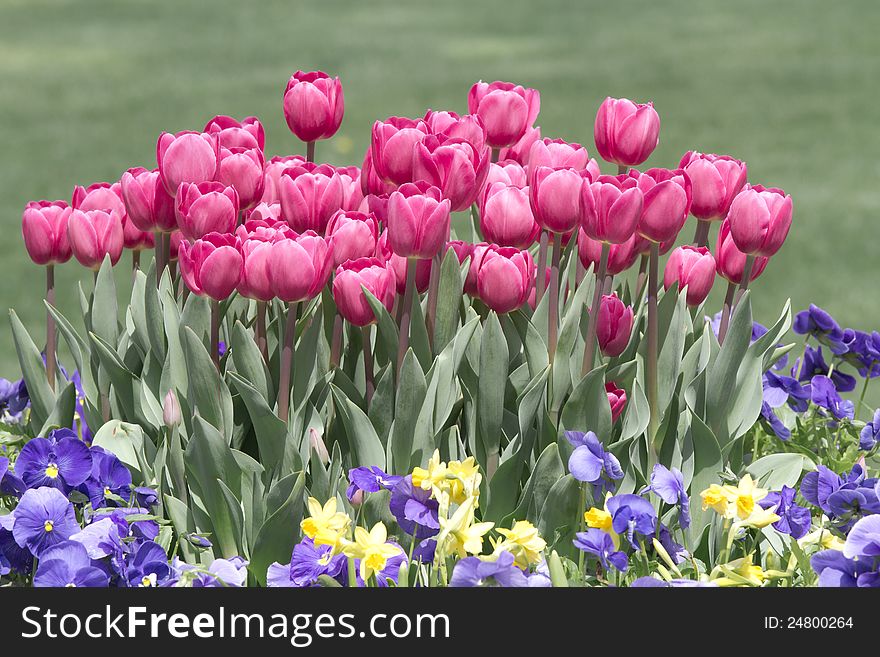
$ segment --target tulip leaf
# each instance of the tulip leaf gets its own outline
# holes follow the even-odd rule
[[[442,260],[440,272],[434,333],[434,353],[441,353],[454,338],[459,322],[460,309],[462,296],[461,268],[456,254],[452,249],[448,249]]]
[[[13,337],[21,370],[31,403],[31,415],[33,427],[42,427],[52,412],[55,405],[55,395],[47,380],[46,367],[41,354],[33,342],[14,310],[9,309]]]
[[[232,329],[231,346],[231,357],[236,370],[241,377],[248,382],[269,405],[274,401],[274,387],[266,364],[259,349],[241,322],[236,321]]]
[[[606,444],[610,443],[612,426],[610,406],[605,388],[604,373],[606,367],[600,366],[588,373],[575,388],[562,410],[561,417],[561,425],[566,430],[585,431],[593,431],[600,440]]]
[[[551,443],[545,448],[536,462],[516,508],[512,514],[508,514],[500,524],[502,526],[509,526],[512,521],[525,518],[534,523],[538,522],[537,515],[542,508],[549,492],[555,483],[565,475],[565,469],[556,443]]]
[[[339,388],[331,384],[331,388],[336,409],[342,421],[352,452],[351,459],[353,466],[377,466],[384,469],[386,467],[385,460],[385,451],[369,419],[360,408],[346,397]]]
[[[265,586],[268,567],[274,562],[287,562],[297,541],[299,527],[303,513],[303,494],[305,486],[305,473],[298,473],[295,483],[285,501],[272,513],[264,521],[256,537],[250,557],[249,569],[260,585]],[[277,486],[283,482],[278,482]]]
[[[479,459],[484,468],[495,459],[497,463],[500,454],[501,432],[509,360],[508,347],[498,316],[495,312],[490,312],[485,321],[480,350],[477,409],[478,415]]]
[[[662,418],[675,392],[680,372],[686,338],[692,332],[692,326],[686,302],[686,294],[679,295],[662,342],[659,346],[658,367],[658,408]]]
[[[397,355],[399,336],[398,327],[382,303],[366,288],[362,288],[368,302],[377,318],[377,336],[375,348],[377,362],[388,363],[394,363]]]
[[[278,418],[263,396],[246,379],[231,371],[227,376],[246,406],[255,434],[262,463],[271,471],[278,467],[283,469],[290,464],[285,463],[285,443],[287,428],[284,422]]]
[[[810,458],[798,453],[775,453],[762,457],[747,467],[746,471],[759,481],[762,487],[771,490],[778,491],[784,486],[795,487],[803,472],[815,469],[816,465]]]
[[[71,427],[73,423],[76,404],[76,389],[74,383],[70,381],[61,391],[58,395],[53,409],[36,435],[43,436],[53,427]]]
[[[95,287],[92,299],[90,315],[91,323],[91,331],[110,345],[117,345],[119,330],[117,292],[109,255],[104,258],[95,281]]]
[[[391,471],[396,474],[406,475],[414,464],[420,464],[429,454],[418,453],[414,450],[416,425],[422,406],[426,401],[427,386],[424,374],[416,359],[412,349],[408,349],[402,363],[395,405],[395,415],[390,437]]]
[[[682,457],[684,461],[689,461],[693,464],[692,468],[693,476],[687,484],[692,502],[690,506],[691,516],[691,524],[689,531],[692,552],[696,547],[695,542],[699,539],[705,529],[712,521],[715,512],[711,509],[703,510],[700,503],[700,493],[714,483],[719,483],[719,476],[724,466],[720,446],[711,429],[699,418],[687,411],[683,411],[687,419],[687,428],[683,435],[682,444]]]
[[[547,541],[548,545],[558,551],[564,556],[575,557],[576,551],[572,543],[578,524],[579,514],[584,511],[579,509],[580,495],[579,483],[569,473],[554,483],[548,493],[538,518],[538,532]]]
[[[231,438],[233,426],[232,419],[232,400],[225,382],[221,379],[203,343],[190,327],[181,325],[181,341],[186,360],[186,372],[189,378],[189,394],[187,398],[199,415],[225,435],[227,439]]]

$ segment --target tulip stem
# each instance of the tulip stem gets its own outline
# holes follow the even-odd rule
[[[55,379],[57,367],[57,358],[56,354],[57,344],[57,333],[55,320],[51,312],[47,311],[46,365],[47,380],[51,389],[55,390]],[[56,302],[55,297],[54,268],[53,263],[46,266],[46,301],[50,306],[54,307]]]
[[[649,452],[655,454],[655,440],[659,427],[658,388],[658,309],[657,302],[659,255],[659,243],[652,241],[649,257],[648,286],[648,311],[647,334],[648,343],[647,352],[647,381],[646,385],[649,408],[648,442]]]
[[[334,321],[330,359],[330,368],[333,369],[338,368],[341,360],[342,343],[343,335],[343,317],[337,312]]]
[[[724,339],[726,335],[729,323],[735,292],[737,287],[735,283],[729,281],[724,301],[718,336],[719,344],[723,344]]]
[[[627,173],[627,166],[618,164],[618,175],[622,175]]]
[[[436,322],[437,302],[438,302],[440,270],[442,265],[442,256],[440,251],[433,258],[431,266],[425,319],[429,345],[431,346],[433,353],[434,343],[434,335]]]
[[[363,357],[365,380],[365,401],[368,409],[375,389],[371,341],[371,328],[369,324],[362,328]]]
[[[496,164],[499,160],[500,154],[500,148],[494,147],[491,150],[491,162]]]
[[[133,250],[131,258],[132,264],[132,270],[133,274],[139,270],[140,270],[140,254],[141,254],[140,250]]]
[[[613,275],[606,273],[604,280],[603,293],[605,295],[609,295],[612,293],[613,283]]]
[[[647,275],[647,271],[649,262],[649,254],[642,254],[640,260],[640,264],[637,279],[636,293],[633,299],[634,304],[640,304],[642,293],[644,292]]]
[[[164,233],[157,230],[154,234],[154,246],[156,266],[156,277],[157,287],[161,282],[162,274],[167,263],[164,254]]]
[[[693,242],[695,246],[702,247],[708,246],[708,242],[710,227],[710,222],[706,221],[698,220]]]
[[[256,301],[256,308],[255,333],[255,341],[257,346],[260,351],[265,363],[268,365],[269,361],[267,333],[266,326],[266,319],[267,303],[264,301]]]
[[[549,292],[550,296],[548,318],[548,336],[549,360],[552,365],[557,347],[558,335],[559,307],[560,281],[560,264],[562,249],[562,235],[559,233],[554,233],[553,242],[553,249],[551,261],[551,286]]]
[[[290,387],[293,362],[296,327],[300,306],[298,302],[288,303],[288,314],[284,334],[283,347],[281,357],[277,403],[278,418],[287,423],[290,398]]]
[[[315,160],[315,141],[311,141],[306,143],[306,158],[307,162],[313,163]]]
[[[582,369],[582,377],[592,370],[593,366],[596,341],[598,317],[601,301],[601,295],[610,252],[610,243],[602,242],[599,266],[595,276],[593,300],[589,310],[588,325]]]
[[[547,251],[549,236],[547,231],[542,230],[540,236],[536,280],[536,306],[541,302],[546,288],[546,275]]]
[[[751,279],[751,275],[755,259],[755,255],[747,255],[743,270],[743,274],[734,306],[739,302],[745,292],[748,288]]]
[[[219,373],[220,369],[219,342],[220,309],[219,303],[216,299],[211,299],[210,305],[211,311],[211,324],[210,328],[211,350],[211,358]]]
[[[409,346],[409,338],[413,299],[416,285],[416,269],[418,262],[415,258],[407,258],[407,269],[406,284],[403,302],[400,325],[399,345],[397,361],[397,366],[398,380],[403,361]]]

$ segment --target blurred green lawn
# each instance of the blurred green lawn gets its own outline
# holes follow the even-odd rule
[[[416,116],[428,108],[466,111],[467,88],[476,80],[509,80],[541,89],[543,107],[538,121],[545,135],[583,142],[593,153],[592,124],[597,106],[606,95],[654,101],[662,120],[660,145],[647,164],[672,167],[687,149],[732,154],[749,162],[750,180],[784,188],[795,198],[794,224],[787,244],[754,287],[758,320],[772,321],[788,296],[796,309],[812,301],[827,308],[844,323],[865,329],[880,328],[875,255],[880,188],[880,137],[877,87],[880,70],[880,7],[875,0],[778,0],[550,1],[482,0],[321,2],[216,0],[202,3],[161,0],[0,0],[0,215],[2,219],[0,308],[14,307],[42,343],[42,271],[28,261],[20,236],[20,212],[28,199],[69,198],[73,185],[116,179],[129,165],[155,166],[155,139],[162,130],[199,129],[212,114],[259,115],[266,126],[268,154],[291,153],[301,148],[284,124],[280,100],[287,77],[297,69],[321,69],[342,77],[347,113],[338,137],[317,147],[319,160],[360,164],[373,119],[394,114]],[[60,304],[65,312],[75,308],[74,282],[89,275],[74,263],[58,272]],[[0,376],[17,377],[17,365],[6,317],[0,321]],[[119,281],[127,281],[127,267],[119,267]]]

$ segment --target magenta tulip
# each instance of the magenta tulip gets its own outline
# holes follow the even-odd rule
[[[415,120],[402,117],[391,117],[385,121],[376,121],[373,126],[370,146],[373,168],[379,179],[398,185],[413,181],[413,152],[415,145],[424,140],[428,133],[428,126],[421,120]]]
[[[171,196],[176,196],[179,186],[183,183],[199,183],[215,180],[221,160],[218,135],[186,131],[175,134],[161,133],[157,143],[157,162],[161,180],[166,189]]]
[[[372,309],[362,288],[366,288],[389,312],[392,308],[396,294],[396,281],[394,271],[387,263],[377,258],[362,258],[348,261],[337,268],[332,287],[333,297],[339,312],[342,317],[353,325],[363,327],[375,322],[376,318]]]
[[[444,197],[450,201],[451,211],[457,212],[467,209],[474,203],[487,175],[490,161],[490,152],[488,146],[479,151],[469,142],[462,139],[444,139],[432,134],[414,146],[413,175],[414,180],[425,181],[440,189]]]
[[[627,397],[624,390],[619,388],[615,382],[611,381],[605,384],[606,394],[611,408],[612,422],[616,422],[622,413],[627,403]]]
[[[388,204],[387,229],[389,242],[394,253],[405,258],[429,259],[439,252],[449,238],[450,232],[450,200],[442,199],[440,190],[436,187],[428,187],[424,184],[410,184],[401,185],[399,190],[391,194]]]
[[[607,97],[597,112],[594,128],[594,138],[598,152],[604,160],[623,166],[637,166],[646,160],[657,146],[659,139],[660,119],[653,107],[653,103],[639,104],[627,99],[616,99]]]
[[[353,211],[358,210],[364,198],[364,194],[361,188],[361,170],[355,166],[335,167],[336,172],[339,176],[343,190],[343,195],[341,209],[347,211]]]
[[[603,354],[609,357],[617,357],[624,351],[630,340],[634,319],[634,314],[631,306],[626,306],[615,294],[609,295],[602,295],[597,320],[597,335],[599,347]]]
[[[677,283],[680,291],[687,287],[687,305],[696,306],[700,304],[707,298],[714,282],[716,270],[715,259],[707,248],[686,245],[678,247],[672,251],[666,264],[663,279],[664,288],[668,290],[672,285]]]
[[[257,117],[247,117],[240,122],[230,116],[218,115],[209,120],[204,129],[204,133],[217,134],[220,147],[229,149],[236,148],[264,150],[265,136],[263,126]]]
[[[237,247],[236,239],[233,235],[214,232],[208,234],[191,244],[185,240],[180,243],[178,255],[181,275],[188,288],[195,294],[208,297],[216,301],[221,301],[227,298],[240,283],[242,264],[242,257]]]
[[[446,139],[463,139],[467,141],[477,150],[482,150],[486,143],[486,129],[478,116],[471,114],[461,116],[454,112],[448,111],[437,112],[429,110],[423,119],[427,126],[430,133]]]
[[[633,265],[640,254],[638,237],[635,233],[631,238],[621,244],[610,244],[608,260],[605,274],[612,275],[617,275],[628,269]],[[581,227],[578,232],[578,255],[583,266],[586,270],[592,267],[594,271],[598,271],[603,243],[588,237]]]
[[[569,168],[556,169],[548,167],[540,167],[533,172],[528,172],[531,183],[529,187],[530,201],[535,220],[541,228],[556,234],[570,233],[576,228],[582,217],[581,189],[585,181],[589,182],[590,178],[586,170],[577,170]]]
[[[285,170],[306,164],[305,158],[294,154],[293,156],[273,157],[264,164],[264,190],[261,201],[269,204],[280,203],[280,178]]]
[[[273,243],[269,257],[269,275],[274,294],[283,301],[290,303],[302,301],[317,296],[326,284],[332,271],[333,259],[332,245],[313,231],[307,231],[293,239],[283,239]]]
[[[245,224],[248,221],[262,221],[268,224],[273,224],[280,221],[286,225],[282,218],[282,211],[280,203],[271,203],[261,202],[245,214]]]
[[[65,201],[30,201],[25,207],[22,217],[22,234],[29,257],[38,265],[53,265],[68,261],[71,256],[71,249],[68,237],[68,224],[72,209]]]
[[[490,163],[489,168],[484,186],[484,191],[488,189],[491,184],[498,182],[517,187],[524,188],[528,186],[527,177],[527,173],[524,167],[514,160],[504,160],[497,163]]]
[[[612,244],[621,244],[630,239],[634,234],[643,210],[644,196],[635,179],[625,175],[617,176],[601,176],[594,182],[585,182],[582,188],[582,203],[583,210],[582,227],[587,236],[595,240]]]
[[[734,242],[730,233],[729,219],[724,219],[721,223],[717,240],[715,257],[717,273],[734,285],[742,282],[747,258],[746,254],[739,250]],[[768,257],[756,256],[750,273],[749,282],[757,279],[764,270],[769,261]]]
[[[537,90],[524,88],[510,83],[497,81],[492,83],[479,82],[473,85],[468,96],[469,113],[478,115],[486,131],[486,141],[493,148],[509,147],[518,141],[534,123],[540,110],[540,95]]]
[[[690,211],[692,195],[691,182],[686,172],[680,169],[676,170],[653,168],[643,172],[632,169],[628,175],[637,181],[637,185],[644,195],[643,206],[637,229],[642,237],[655,242],[664,242],[675,238],[684,225]]]
[[[728,214],[731,235],[738,249],[749,255],[772,256],[780,249],[789,231],[792,219],[792,198],[779,188],[766,188],[760,185],[747,185],[734,199]]]
[[[239,242],[238,248],[242,258],[241,276],[238,285],[238,291],[242,296],[260,301],[269,301],[275,296],[271,283],[269,268],[269,257],[272,247],[272,242],[259,239],[246,239]]]
[[[488,307],[498,313],[508,313],[522,306],[528,300],[537,268],[529,251],[508,247],[495,247],[487,248],[477,264],[476,278],[479,297]]]
[[[72,204],[73,208],[85,211],[100,210],[117,213],[121,219],[123,228],[123,247],[137,251],[154,248],[155,242],[152,233],[144,231],[131,221],[127,214],[127,206],[124,201],[121,183],[107,183],[102,182],[93,184],[86,188],[76,186],[73,193]]]
[[[397,184],[389,182],[384,180],[377,174],[373,163],[372,148],[367,149],[361,168],[360,181],[361,190],[364,197],[371,195],[386,195],[397,189]]]
[[[248,210],[257,204],[263,196],[264,190],[264,160],[262,151],[256,148],[247,149],[239,147],[221,148],[221,157],[217,180],[225,186],[233,187],[239,196],[240,210]]]
[[[453,250],[461,266],[470,257],[470,262],[463,288],[464,293],[475,298],[479,297],[477,286],[477,269],[484,253],[491,245],[485,242],[475,244],[457,240],[447,242],[447,248]]]
[[[566,142],[560,139],[545,138],[534,142],[531,147],[528,158],[529,184],[533,178],[536,171],[541,167],[560,168],[585,169],[591,161],[586,149],[580,144]],[[594,170],[590,173],[595,173],[594,178],[599,175],[598,166],[593,160]]]
[[[298,232],[304,232],[310,230],[323,234],[331,216],[342,207],[344,189],[340,177],[330,165],[316,165],[311,162],[285,171],[280,180],[280,190],[282,213],[291,228]]]
[[[325,73],[320,71],[310,72],[297,71],[289,80],[284,93],[283,109],[289,130],[304,142],[311,142],[332,137],[340,127],[344,112],[344,98],[342,86],[339,78],[331,78]]]
[[[345,211],[341,210],[333,215],[327,226],[327,238],[332,241],[334,254],[334,263],[336,267],[348,261],[371,257],[375,254],[379,236],[379,222],[372,213],[364,213],[356,211]]]
[[[539,126],[534,126],[528,128],[522,137],[514,144],[499,151],[498,161],[508,160],[512,160],[517,162],[524,167],[527,166],[531,148],[534,142],[541,139],[541,130]]]
[[[124,248],[131,250],[138,251],[155,248],[155,239],[153,233],[140,230],[131,220],[127,215],[122,215],[123,227],[123,242]]]
[[[684,169],[691,181],[692,189],[692,203],[690,212],[699,220],[707,221],[724,219],[734,198],[747,181],[747,167],[745,163],[731,157],[712,154],[704,154],[694,151],[690,151],[681,158],[679,168]]]
[[[174,200],[168,193],[161,181],[158,169],[151,171],[139,167],[130,169],[124,173],[120,181],[122,196],[129,220],[140,230],[148,232],[170,232],[177,228],[177,223],[174,206]]]
[[[534,243],[540,231],[540,227],[535,221],[529,199],[529,188],[520,188],[499,182],[493,184],[487,190],[480,209],[480,225],[483,236],[490,241],[500,245],[526,249]]]
[[[109,255],[112,265],[117,264],[122,252],[124,239],[123,218],[118,210],[74,210],[70,214],[67,230],[70,247],[74,256],[83,266],[95,270],[99,269],[105,257]]]
[[[179,227],[185,237],[191,241],[199,239],[212,232],[223,233],[231,233],[235,228],[238,219],[239,201],[238,195],[234,188],[215,181],[198,183],[184,183],[180,186],[176,199],[176,214]]]

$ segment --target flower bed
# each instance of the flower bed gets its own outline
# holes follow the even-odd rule
[[[285,88],[283,108],[288,127],[305,145],[305,154],[265,159],[262,122],[217,115],[200,131],[160,135],[156,169],[130,168],[118,181],[75,188],[71,201],[28,202],[21,223],[27,252],[46,272],[47,332],[43,349],[9,313],[23,379],[0,382],[0,583],[21,586],[814,586],[880,586],[880,484],[876,477],[880,416],[863,403],[870,379],[880,374],[880,334],[843,328],[815,305],[791,318],[788,302],[769,328],[752,321],[750,289],[783,244],[792,221],[792,200],[783,191],[747,183],[747,165],[731,157],[687,152],[676,169],[639,169],[657,145],[661,120],[652,105],[607,98],[595,117],[595,150],[618,171],[608,176],[582,145],[540,136],[538,91],[500,82],[472,86],[466,115],[429,111],[423,118],[377,121],[361,168],[315,163],[317,144],[334,136],[345,114],[341,83],[322,73],[296,73]],[[95,272],[93,289],[79,289],[79,316],[68,319],[56,309],[55,268],[72,257]],[[113,273],[125,248],[132,253],[131,289],[118,290]],[[722,310],[707,318],[704,302],[719,277],[728,284]],[[690,215],[695,221],[694,243],[675,247]],[[59,335],[71,356],[65,368],[57,359]],[[804,344],[787,342],[790,327]]]

